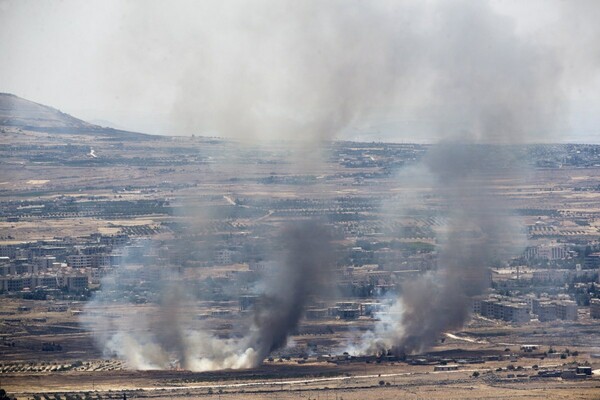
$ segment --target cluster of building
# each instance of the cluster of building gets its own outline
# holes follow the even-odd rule
[[[99,284],[101,279],[116,269],[122,270],[117,279],[126,284],[135,284],[141,281],[162,282],[168,272],[175,269],[165,267],[171,265],[181,265],[172,258],[167,245],[146,247],[141,241],[130,240],[126,235],[105,236],[97,234],[89,237],[0,246],[0,290],[4,292],[31,291],[38,289],[64,289],[76,292],[95,284]],[[377,249],[382,253],[390,252],[402,259],[400,263],[366,264],[370,257],[363,257],[366,253],[365,249],[356,246],[346,250],[353,263],[339,268],[336,278],[337,292],[351,301],[322,303],[323,299],[315,299],[306,310],[306,318],[314,320],[333,318],[352,320],[361,317],[374,317],[376,313],[386,313],[385,305],[368,299],[399,291],[403,283],[415,279],[424,272],[434,267],[436,255],[434,251],[404,255],[386,248]],[[578,316],[577,304],[568,297],[554,297],[529,295],[517,297],[492,295],[473,299],[472,311],[482,316],[514,323],[526,323],[535,317],[538,321],[576,320]],[[279,267],[274,261],[255,261],[240,248],[221,247],[212,254],[212,265],[248,264],[248,270],[233,270],[223,277],[211,276],[211,294],[239,293],[239,306],[241,313],[255,307],[260,298],[248,291],[249,283]],[[551,279],[562,270],[547,269],[534,271],[533,280]],[[536,255],[545,254],[549,257],[561,257],[571,253],[562,251],[563,247],[551,247],[543,254],[538,247]],[[174,268],[186,279],[194,277],[199,270],[196,266]],[[591,299],[590,314],[592,318],[600,318],[600,299]],[[233,291],[218,289],[228,285],[238,287]],[[571,273],[596,271],[598,270],[578,270],[567,270]],[[491,281],[491,272],[486,268],[486,277]],[[542,273],[553,275],[546,278],[535,273]],[[591,260],[596,260],[593,252]],[[179,279],[176,273],[172,278]]]
[[[537,378],[555,378],[559,377],[563,379],[586,379],[591,377],[593,372],[592,367],[583,365],[583,366],[576,365],[574,366],[570,366],[561,370],[561,369],[542,370],[538,372]]]
[[[341,319],[344,320],[354,320],[360,317],[375,317],[376,314],[387,310],[387,305],[379,302],[358,302],[348,301],[328,303],[323,301],[312,301],[310,305],[305,311],[305,315],[308,320]],[[239,297],[239,309],[242,313],[252,310],[260,305],[261,297],[254,295],[244,295]]]
[[[7,257],[0,258],[0,290],[4,292],[11,292],[22,291],[28,289],[33,290],[38,288],[55,289],[65,288],[71,291],[79,291],[88,287],[88,275],[86,269],[76,268],[72,268],[64,263],[56,262],[54,257],[42,257],[31,260],[19,258],[20,259],[10,259]]]
[[[128,242],[128,238],[120,235],[112,236],[93,235],[88,238],[81,240],[66,239],[17,244],[0,245],[0,291],[7,292],[31,291],[39,289],[53,290],[58,289],[65,289],[72,292],[81,291],[89,287],[90,283],[98,283],[100,278],[106,274],[114,267],[121,265],[123,259],[122,246]],[[116,252],[117,247],[121,253]]]
[[[544,259],[545,260],[556,260],[565,259],[570,256],[573,256],[575,252],[569,249],[565,244],[559,243],[550,242],[546,242],[538,245],[530,246],[525,249],[524,256],[526,260]]]
[[[524,323],[529,322],[531,318],[530,313],[530,309],[526,303],[516,302],[512,301],[512,299],[499,296],[492,296],[488,298],[475,298],[472,302],[472,311],[485,317],[502,320],[514,323]]]
[[[357,319],[362,316],[367,317],[374,317],[376,313],[378,313],[388,308],[384,304],[376,302],[350,302],[337,302],[333,305],[327,307],[324,303],[314,304],[306,310],[306,318],[312,320],[331,318],[346,320],[352,320]]]
[[[536,296],[510,297],[495,295],[491,295],[487,297],[477,297],[472,300],[472,312],[488,318],[497,319],[517,324],[529,322],[535,315],[540,322],[560,320],[574,321],[578,319],[578,311],[576,302],[564,297],[565,296],[555,298],[545,297],[537,298]]]

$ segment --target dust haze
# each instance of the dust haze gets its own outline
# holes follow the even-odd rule
[[[488,284],[487,269],[494,260],[510,254],[520,229],[491,190],[494,179],[522,175],[522,167],[503,163],[501,147],[490,146],[555,141],[568,120],[566,81],[582,86],[595,78],[593,67],[575,77],[567,56],[576,54],[562,43],[552,46],[535,36],[519,34],[517,22],[485,1],[419,2],[304,1],[300,2],[255,1],[251,2],[195,3],[179,2],[166,10],[157,3],[128,3],[124,15],[125,27],[111,51],[131,60],[139,55],[133,46],[152,46],[138,62],[142,78],[160,77],[165,73],[154,69],[176,56],[178,68],[170,79],[174,130],[203,135],[219,135],[254,144],[263,140],[286,140],[310,151],[319,151],[324,143],[364,128],[373,120],[407,114],[417,120],[412,138],[435,137],[440,139],[421,165],[448,215],[448,225],[440,243],[438,269],[417,280],[394,301],[391,314],[359,341],[358,352],[420,352],[431,346],[444,331],[460,328],[466,322],[471,297],[483,293]],[[155,335],[149,340],[165,353],[177,353],[181,364],[190,369],[238,368],[258,365],[271,351],[281,347],[299,322],[312,286],[303,278],[330,263],[326,240],[315,242],[321,227],[308,225],[288,232],[293,239],[283,240],[289,254],[284,265],[281,291],[264,293],[249,336],[237,339],[207,338],[203,332],[174,331],[163,337]],[[183,308],[178,297],[167,293],[163,305],[169,312],[168,326],[181,327],[177,311]],[[163,26],[180,17],[188,28],[163,35],[152,34],[152,25]],[[597,66],[597,54],[592,52],[587,65]]]
[[[224,136],[248,141],[281,139],[314,143],[370,129],[378,121],[395,118],[406,119],[412,140],[435,138],[492,142],[529,141],[549,141],[566,122],[564,47],[542,44],[537,37],[518,34],[516,22],[510,16],[498,14],[490,2],[463,1],[449,2],[384,2],[335,1],[275,2],[271,1],[196,3],[178,2],[167,9],[156,3],[130,4],[125,9],[124,25],[108,54],[121,57],[139,66],[141,76],[162,81],[167,70],[172,85],[164,93],[173,95],[172,120],[178,132]],[[163,28],[174,20],[181,20],[186,29],[168,31]],[[159,65],[169,66],[176,56],[177,69],[158,70]],[[140,52],[139,48],[151,47],[153,52]],[[155,24],[160,34],[149,31]]]

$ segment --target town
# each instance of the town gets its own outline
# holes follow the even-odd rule
[[[332,292],[310,298],[290,344],[273,352],[264,364],[333,365],[351,369],[358,363],[401,363],[445,373],[460,371],[475,361],[489,363],[497,379],[590,377],[591,365],[598,365],[600,309],[599,179],[600,175],[600,145],[524,145],[507,149],[506,154],[530,176],[493,187],[522,226],[525,241],[514,256],[485,266],[487,291],[470,299],[470,321],[462,330],[444,333],[428,353],[400,355],[361,355],[348,352],[355,340],[393,312],[391,298],[400,295],[406,285],[436,270],[441,262],[439,248],[449,214],[428,186],[404,184],[404,172],[418,167],[432,145],[379,143],[333,142],[326,147],[326,164],[315,163],[295,172],[294,151],[282,144],[251,148],[223,139],[199,137],[155,137],[129,133],[132,137],[105,130],[103,135],[70,135],[38,132],[16,127],[4,127],[0,158],[7,181],[2,183],[0,195],[0,288],[2,295],[2,374],[14,374],[16,385],[35,371],[121,371],[133,367],[120,355],[99,347],[93,336],[122,321],[132,333],[145,326],[129,326],[127,315],[148,315],[150,321],[162,312],[155,308],[164,301],[164,288],[174,285],[186,294],[186,313],[191,325],[207,328],[215,335],[236,337],[261,301],[260,282],[277,271],[283,250],[276,238],[286,221],[319,220],[330,229],[335,262]],[[571,364],[540,368],[539,358],[556,358]],[[517,367],[504,363],[522,359],[526,363]],[[528,358],[539,359],[532,370]]]

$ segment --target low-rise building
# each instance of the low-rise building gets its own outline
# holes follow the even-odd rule
[[[65,286],[70,290],[71,290],[75,291],[84,289],[88,287],[88,276],[86,275],[71,275],[66,277],[66,284]]]
[[[236,257],[239,256],[239,252],[233,250],[227,249],[222,249],[215,252],[214,259],[215,264],[220,265],[230,265],[234,263]]]
[[[92,257],[91,255],[83,254],[74,254],[76,255],[71,255],[67,256],[67,265],[72,268],[86,268],[91,266],[92,264]]]
[[[110,267],[111,265],[111,259],[110,255],[106,254],[92,254],[90,257],[90,266],[94,268],[99,268]]]
[[[528,304],[522,302],[508,301],[511,299],[505,297],[495,296],[496,297],[482,298],[475,298],[472,302],[472,311],[485,317],[502,320],[514,323],[525,323],[530,321],[530,308]]]
[[[556,311],[556,315],[558,319],[565,320],[569,320],[573,321],[578,319],[577,310],[577,306],[576,302],[572,301],[561,301],[556,303],[555,302]]]
[[[311,320],[319,320],[326,319],[328,316],[328,309],[326,308],[308,308],[305,313],[306,319]]]
[[[52,289],[54,289],[58,288],[58,280],[56,275],[52,275],[48,274],[50,275],[39,275],[34,278],[32,283],[34,288],[37,287],[44,287]]]
[[[27,280],[20,276],[5,276],[0,278],[0,289],[3,291],[21,291],[26,286]]]
[[[584,268],[587,269],[599,269],[600,267],[600,251],[595,253],[590,254],[585,258],[584,263]]]
[[[569,270],[559,269],[544,269],[538,270],[533,271],[532,277],[533,281],[542,282],[563,282],[568,279],[569,275],[570,275]]]
[[[502,319],[509,322],[517,323],[526,323],[530,321],[529,307],[525,304],[505,303],[501,303],[500,306],[502,310]]]
[[[438,372],[445,371],[455,371],[459,369],[459,366],[455,364],[450,364],[446,365],[438,365],[434,366],[434,371]]]
[[[56,261],[56,257],[54,256],[40,256],[42,257],[37,257],[35,260],[37,263],[39,270],[46,270],[51,268],[52,266]]]
[[[527,247],[524,254],[526,259],[531,260],[536,259],[555,260],[564,259],[569,256],[569,252],[568,248],[564,244],[554,243],[544,243],[539,245]]]
[[[554,303],[550,302],[545,302],[539,304],[537,313],[539,321],[544,322],[557,320],[556,307]]]
[[[0,265],[0,276],[4,276],[12,274],[11,273],[11,269],[10,265]]]

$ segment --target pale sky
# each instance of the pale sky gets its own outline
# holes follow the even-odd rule
[[[0,0],[0,90],[45,104],[88,121],[107,121],[124,129],[159,134],[271,137],[322,136],[333,138],[419,142],[434,141],[457,132],[467,132],[470,138],[498,140],[498,136],[533,132],[530,141],[568,141],[600,143],[600,0],[551,1],[332,1],[109,1],[52,1]]]

